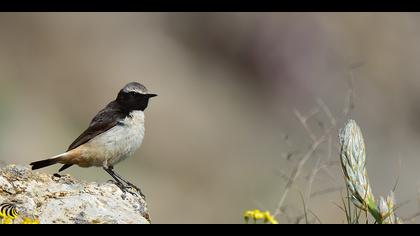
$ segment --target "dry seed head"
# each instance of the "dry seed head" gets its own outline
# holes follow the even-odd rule
[[[339,136],[341,149],[340,154],[342,167],[345,177],[346,185],[350,191],[353,203],[359,207],[366,210],[369,203],[374,201],[374,199],[368,179],[366,167],[366,153],[364,139],[360,128],[354,120],[349,120],[344,129],[341,130]]]
[[[392,193],[386,198],[386,202],[383,197],[380,197],[379,206],[379,210],[380,214],[383,219],[383,223],[388,224],[399,224],[403,223],[401,219],[395,215],[395,201],[394,192],[390,192]]]

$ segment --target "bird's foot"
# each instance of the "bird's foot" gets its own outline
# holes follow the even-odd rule
[[[124,184],[122,182],[118,182],[114,180],[110,180],[107,182],[112,182],[114,184],[118,187],[119,187],[121,191],[125,194],[127,193],[134,194],[140,194],[141,197],[145,200],[146,200],[146,198],[145,196],[138,187],[130,183]],[[124,199],[126,198],[124,197],[123,197]]]
[[[136,190],[144,200],[146,200],[146,196],[142,193],[141,189],[133,184],[129,183],[127,183],[129,188],[130,186],[131,188]]]
[[[124,201],[126,199],[126,195],[127,191],[126,186],[125,186],[120,182],[118,182],[114,180],[109,180],[106,182],[114,184],[121,190],[123,194],[121,196]]]

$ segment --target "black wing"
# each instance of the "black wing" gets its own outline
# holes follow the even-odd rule
[[[125,118],[126,114],[122,112],[117,103],[114,101],[109,103],[105,108],[98,112],[98,113],[92,120],[89,126],[69,147],[67,151],[74,149],[86,143],[98,135],[108,130],[117,125],[119,121]],[[59,173],[60,172],[72,166],[74,164],[65,164],[59,169]]]
[[[126,114],[122,112],[117,103],[114,101],[110,103],[95,116],[86,130],[70,145],[67,151],[74,149],[86,143],[98,135],[108,130],[117,125],[119,121],[125,118]]]

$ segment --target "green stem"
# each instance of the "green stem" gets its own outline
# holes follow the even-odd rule
[[[368,205],[367,205],[369,213],[371,214],[378,224],[383,224],[383,219],[379,211],[379,209],[375,201],[371,198],[369,198],[368,201]]]

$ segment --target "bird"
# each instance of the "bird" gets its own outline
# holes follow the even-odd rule
[[[56,164],[63,164],[58,173],[74,165],[85,168],[90,167],[101,167],[115,180],[115,184],[125,193],[129,187],[135,188],[140,193],[142,197],[145,197],[140,188],[126,180],[114,171],[114,166],[124,160],[132,156],[140,147],[143,141],[145,130],[145,110],[148,106],[150,99],[158,94],[149,93],[145,86],[137,82],[132,82],[125,85],[119,92],[115,100],[111,101],[106,107],[99,111],[91,121],[87,129],[71,143],[66,152],[44,160],[37,161],[30,163],[32,170],[35,170]]]

